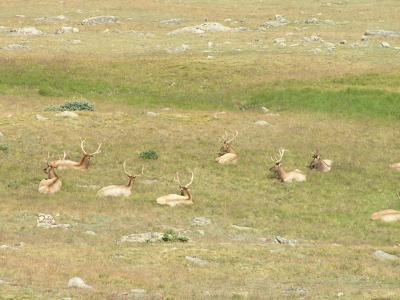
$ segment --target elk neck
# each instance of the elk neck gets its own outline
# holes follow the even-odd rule
[[[55,172],[55,168],[53,168],[51,167],[48,173],[48,177],[49,179],[58,178],[58,176]]]
[[[80,161],[78,165],[79,166],[80,166],[86,169],[89,167],[90,161],[90,155],[84,154],[83,155],[83,156]]]
[[[287,174],[284,170],[282,166],[278,166],[277,171],[276,171],[278,174],[279,178],[283,181],[286,176],[288,176],[285,174]]]
[[[132,188],[133,185],[135,181],[136,177],[132,177],[134,176],[130,177],[129,176],[129,181],[127,185],[126,186],[130,188]]]
[[[182,188],[181,193],[182,196],[186,196],[188,201],[192,201],[192,194],[190,190],[191,189],[186,188]]]

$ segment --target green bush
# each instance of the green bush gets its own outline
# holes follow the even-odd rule
[[[139,157],[142,159],[151,159],[155,160],[159,157],[156,151],[152,150],[147,150],[149,151],[145,151],[141,153],[140,153]]]
[[[7,152],[9,148],[10,147],[6,144],[0,144],[0,151]]]
[[[45,110],[50,111],[95,111],[95,105],[87,101],[83,100],[76,100],[71,102],[67,102],[61,105],[51,105],[46,107]]]
[[[189,240],[189,238],[178,233],[171,229],[164,233],[162,240],[165,242],[188,242]]]

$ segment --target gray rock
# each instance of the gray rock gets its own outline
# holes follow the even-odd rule
[[[374,255],[375,258],[381,261],[394,261],[399,259],[399,257],[398,256],[387,253],[381,250],[376,250],[378,251],[375,251],[373,255]]]
[[[302,287],[290,287],[292,288],[285,289],[284,292],[285,294],[290,295],[303,295],[307,293],[308,292],[307,289],[306,289]]]
[[[185,52],[190,49],[190,46],[186,44],[182,44],[181,46],[174,48],[172,48],[166,49],[167,53],[172,54],[177,54]]]
[[[213,32],[211,33],[220,32],[226,32],[237,31],[237,29],[234,29],[223,25],[219,23],[207,22],[195,26],[185,27],[172,31],[167,34],[168,36],[174,35],[188,33],[200,34],[208,32]]]
[[[391,48],[391,45],[387,42],[383,41],[382,43],[381,41],[381,47],[384,48]]]
[[[1,131],[0,133],[0,142],[4,141],[5,137],[3,133]]]
[[[43,32],[39,30],[34,27],[25,27],[21,28],[11,29],[10,32],[14,35],[31,36],[43,35]]]
[[[49,214],[39,213],[37,220],[37,227],[48,229],[53,228],[59,228],[68,229],[72,227],[70,224],[56,224],[56,222],[53,216]]]
[[[28,49],[28,47],[20,44],[11,44],[7,46],[2,48],[3,49],[8,51],[12,51],[19,50]]]
[[[203,226],[205,226],[211,224],[211,220],[209,218],[205,217],[196,217],[192,219],[192,225]]]
[[[78,33],[79,31],[79,29],[74,27],[70,27],[64,26],[65,27],[61,27],[61,28],[56,30],[55,34],[59,34],[72,33]]]
[[[262,126],[270,126],[272,125],[268,122],[264,120],[259,120],[255,122],[255,125]]]
[[[290,22],[284,17],[280,15],[276,15],[274,20],[267,21],[261,26],[268,29],[271,28],[279,27],[288,25]]]
[[[36,114],[35,116],[36,120],[40,121],[44,121],[49,119],[48,118],[43,116],[39,114]]]
[[[67,21],[69,19],[64,16],[65,15],[60,15],[58,16],[46,17],[36,18],[35,20],[39,22],[51,23]]]
[[[85,231],[84,233],[87,235],[96,236],[97,234],[93,231]]]
[[[10,32],[11,30],[11,28],[3,26],[0,26],[0,33],[5,32]]]
[[[319,48],[313,48],[315,49],[311,49],[308,51],[314,54],[318,54],[322,52],[323,51]]]
[[[89,285],[88,285],[79,277],[72,277],[68,282],[68,288],[75,288],[90,289],[94,289]]]
[[[208,262],[204,260],[197,257],[189,256],[187,256],[184,258],[193,264],[200,266],[204,266],[208,265]]]
[[[182,19],[178,18],[174,18],[172,19],[164,20],[160,21],[160,24],[165,25],[179,25],[183,23],[185,21]]]
[[[114,16],[95,16],[97,17],[93,17],[82,20],[81,24],[84,25],[92,25],[103,24],[116,23],[118,22],[118,18]]]
[[[391,37],[400,37],[400,32],[389,31],[383,30],[367,30],[365,33],[366,36],[374,36]]]
[[[274,238],[276,243],[281,244],[286,244],[292,246],[294,246],[298,244],[298,241],[296,240],[290,240],[280,236],[275,236],[275,238]]]
[[[145,113],[148,114],[146,115],[152,117],[156,117],[160,114],[158,113],[157,113],[149,111],[150,112]]]
[[[231,227],[237,230],[242,231],[247,231],[254,230],[254,228],[245,226],[231,225]]]
[[[82,43],[81,40],[71,40],[70,43],[74,45],[77,45]]]
[[[132,234],[124,236],[117,242],[122,243],[127,242],[138,243],[152,243],[161,241],[163,236],[163,233],[155,232],[148,232],[146,233]]]
[[[317,18],[313,17],[314,18],[310,18],[304,21],[306,22],[303,23],[310,25],[318,25],[320,22]]]

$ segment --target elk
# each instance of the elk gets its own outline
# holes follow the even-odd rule
[[[193,182],[194,177],[194,173],[192,171],[191,174],[191,178],[190,182],[185,185],[182,185],[179,179],[179,176],[177,172],[174,178],[174,182],[178,183],[180,191],[180,195],[176,194],[171,194],[160,197],[156,199],[156,202],[161,205],[167,205],[171,207],[174,207],[180,205],[189,205],[193,204],[193,200],[191,191],[190,191],[189,187]]]
[[[331,169],[333,161],[331,160],[325,159],[321,159],[321,155],[319,151],[319,149],[317,149],[315,153],[312,156],[313,159],[309,165],[310,170],[311,169],[314,169],[321,172],[329,172]]]
[[[66,159],[66,153],[64,150],[64,155],[62,159],[57,160],[53,162],[55,168],[62,170],[67,169],[71,169],[84,171],[88,169],[89,167],[90,161],[93,156],[101,152],[101,143],[99,144],[97,149],[95,152],[91,153],[87,153],[84,148],[86,141],[85,139],[81,139],[81,151],[82,149],[83,156],[79,162],[74,161]]]
[[[393,163],[395,164],[391,164],[389,167],[396,171],[400,171],[400,163]]]
[[[398,211],[391,209],[387,209],[385,210],[379,211],[372,214],[371,219],[372,220],[377,221],[381,221],[385,223],[391,223],[400,221],[400,211]],[[400,193],[396,193],[397,196],[400,200]]]
[[[301,171],[297,169],[293,171],[289,172],[287,172],[283,169],[282,162],[283,156],[286,150],[286,149],[281,148],[280,147],[278,156],[273,158],[271,155],[271,160],[275,163],[273,167],[270,168],[270,170],[275,172],[278,176],[278,177],[282,182],[289,183],[294,181],[301,182],[306,181],[306,177]]]
[[[218,156],[215,160],[220,164],[236,164],[237,162],[239,157],[235,152],[232,146],[232,143],[234,139],[238,136],[238,132],[236,129],[235,134],[233,134],[230,138],[227,132],[225,130],[225,134],[222,137],[223,146],[220,149]]]
[[[56,166],[52,163],[49,162],[49,156],[48,154],[47,167],[42,170],[48,175],[48,179],[43,179],[40,181],[38,190],[40,193],[47,194],[52,194],[56,193],[60,191],[62,186],[62,182],[61,180],[55,172]]]
[[[124,185],[112,185],[101,188],[97,193],[98,198],[99,197],[129,197],[132,193],[132,188],[134,184],[136,178],[144,174],[144,166],[142,166],[142,169],[140,174],[135,174],[133,175],[126,170],[126,161],[124,161],[123,164],[123,170],[125,174],[129,179],[128,184]]]

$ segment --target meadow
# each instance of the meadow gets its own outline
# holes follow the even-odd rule
[[[0,26],[7,28],[35,27],[44,33],[36,36],[20,35],[0,29],[0,132],[4,134],[0,141],[0,247],[0,267],[0,299],[378,299],[400,299],[399,261],[379,261],[372,255],[377,249],[400,256],[399,224],[384,224],[370,220],[371,213],[385,209],[400,209],[400,201],[396,196],[400,174],[390,169],[390,164],[399,162],[400,75],[400,37],[369,36],[361,40],[365,31],[379,29],[400,32],[398,21],[400,7],[395,0],[369,1],[278,1],[176,0],[126,1],[28,1],[17,0],[0,2]],[[81,158],[80,137],[87,138],[87,148],[94,151],[101,142],[103,151],[94,157],[88,171],[57,171],[63,182],[62,191],[52,196],[37,193],[39,181],[47,176],[43,173],[48,152],[56,160],[65,151],[74,160]],[[170,208],[157,205],[156,197],[179,191],[173,178],[177,170],[185,182],[191,169],[195,175],[192,189],[194,201],[192,206]],[[103,186],[128,182],[121,165],[126,160],[128,169],[138,172],[144,165],[144,175],[135,182],[132,196],[125,198],[97,198],[96,191]],[[308,176],[305,183],[282,184],[269,170],[280,146],[288,149],[283,162],[286,170],[301,169]],[[190,238],[189,242],[119,243],[120,237],[134,233],[165,232],[172,229]],[[223,166],[214,163],[224,130],[240,132],[233,144],[240,158],[237,165]],[[77,111],[78,118],[61,118],[46,108],[76,100],[88,100],[96,106],[95,111]],[[167,34],[175,29],[204,23],[205,19],[232,28],[244,27],[241,31]],[[322,174],[306,168],[316,147],[334,163],[331,173]],[[70,229],[36,227],[38,213],[52,214],[57,222],[73,225]],[[119,22],[89,26],[80,24],[84,18],[102,15],[118,16]],[[290,20],[288,24],[266,29],[262,24],[279,14]],[[67,288],[68,280],[76,275],[94,289]],[[77,33],[53,34],[62,25],[79,28]],[[156,160],[141,159],[140,152],[155,150],[159,156]],[[194,217],[206,217],[212,222],[204,227],[192,223]],[[64,21],[40,21],[39,17],[66,16]],[[187,256],[199,258],[208,263],[197,266]],[[291,244],[276,243],[276,235],[291,240]],[[13,51],[4,48],[15,44],[23,46]],[[256,125],[259,120],[269,122],[268,126]],[[181,19],[170,24],[162,20]],[[381,47],[385,41],[392,47]],[[318,22],[305,22],[314,17]]]

